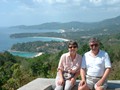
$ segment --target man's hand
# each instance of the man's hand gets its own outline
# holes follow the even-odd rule
[[[79,86],[82,86],[86,84],[86,81],[81,80],[79,84]]]
[[[96,83],[97,87],[102,86],[103,82],[103,80],[101,79]]]

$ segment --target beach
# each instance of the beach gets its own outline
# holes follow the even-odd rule
[[[37,57],[43,54],[42,52],[39,53],[34,56],[35,57]]]

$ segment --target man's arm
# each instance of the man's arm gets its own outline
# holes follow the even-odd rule
[[[85,73],[86,70],[82,68],[81,68],[80,72],[81,78],[81,80],[85,81],[86,79],[86,71]]]
[[[101,86],[107,78],[111,70],[111,68],[106,68],[106,69],[101,79],[97,82],[97,86]]]
[[[111,68],[107,68],[104,73],[104,74],[101,79],[104,81],[106,80],[111,70]]]
[[[85,85],[86,81],[86,69],[81,68],[80,72],[81,78],[81,80],[79,84],[81,86]]]
[[[80,71],[80,70],[76,72],[74,76],[74,77],[71,78],[71,82],[74,84],[77,78],[80,73],[79,74]]]

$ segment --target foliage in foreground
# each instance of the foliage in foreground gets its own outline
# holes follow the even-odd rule
[[[7,52],[1,53],[0,54],[0,90],[15,90],[20,87],[31,81],[36,78],[40,77],[49,78],[55,78],[57,70],[57,68],[60,56],[64,53],[67,52],[67,49],[63,50],[61,50],[61,51],[55,54],[54,53],[50,54],[44,54],[38,57],[32,58],[25,58],[14,56]],[[119,44],[107,44],[107,41],[106,44],[103,46],[102,42],[101,44],[101,48],[109,53],[111,59],[112,65],[112,70],[110,76],[109,74],[109,79],[115,80],[120,79],[120,46]],[[80,46],[78,50],[78,53],[82,55],[87,51],[89,50],[89,48],[87,44],[84,44]]]

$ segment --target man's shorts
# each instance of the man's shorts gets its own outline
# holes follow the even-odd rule
[[[90,76],[86,75],[87,86],[92,90],[94,90],[96,88],[96,84],[101,78],[102,77],[98,77]],[[107,80],[106,80],[101,87],[105,89],[103,90],[106,90],[107,86]]]

